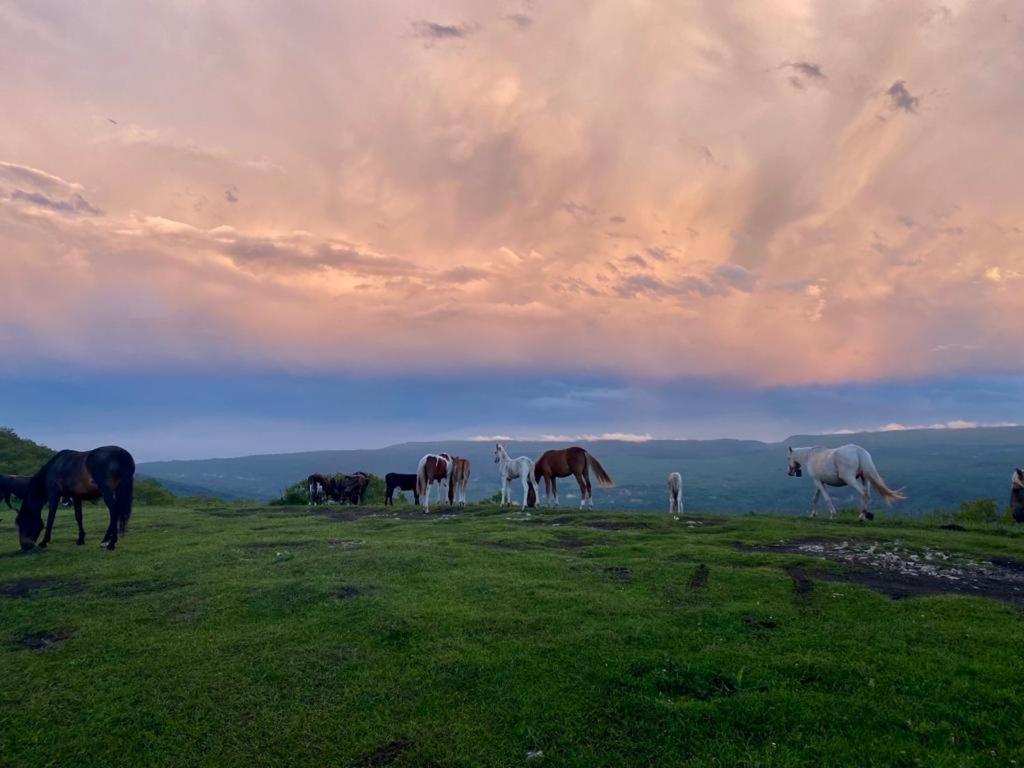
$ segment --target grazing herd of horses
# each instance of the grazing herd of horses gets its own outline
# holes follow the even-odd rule
[[[32,476],[0,475],[0,498],[12,509],[11,496],[22,501],[15,520],[22,550],[48,546],[58,506],[63,502],[73,505],[78,529],[77,545],[83,545],[86,537],[82,516],[82,502],[103,499],[109,513],[109,524],[100,546],[113,551],[132,513],[135,461],[129,452],[117,446],[106,446],[87,451],[62,450],[53,456]],[[614,480],[592,453],[578,446],[545,451],[536,461],[524,456],[513,459],[501,443],[496,443],[494,454],[501,491],[501,505],[511,504],[511,482],[519,479],[523,491],[522,509],[539,504],[539,481],[544,479],[546,504],[558,506],[557,479],[574,477],[580,490],[580,508],[593,507],[591,472],[600,486],[613,486]],[[787,474],[801,478],[806,471],[815,486],[810,513],[814,517],[822,497],[833,519],[837,510],[825,487],[850,487],[858,494],[861,521],[875,517],[869,509],[871,488],[888,504],[905,498],[901,491],[888,488],[865,448],[851,444],[837,448],[803,447],[787,449]],[[470,470],[470,460],[442,452],[423,455],[414,474],[387,473],[385,505],[392,504],[395,491],[413,491],[416,504],[428,513],[431,489],[436,485],[438,501],[447,500],[449,505],[465,506]],[[363,471],[347,475],[311,474],[306,482],[310,505],[332,501],[363,505],[369,484],[369,475]],[[1024,524],[1024,468],[1016,468],[1011,479],[1010,509],[1014,521]],[[673,471],[668,477],[669,511],[676,516],[683,512],[682,474]],[[45,525],[42,516],[43,507],[49,508]]]

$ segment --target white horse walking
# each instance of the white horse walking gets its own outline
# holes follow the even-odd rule
[[[522,484],[523,492],[522,508],[525,512],[529,494],[529,489],[533,488],[535,499],[539,500],[539,491],[534,470],[534,462],[524,455],[513,460],[502,444],[497,442],[494,457],[494,461],[498,466],[499,479],[501,483],[501,506],[505,505],[506,501],[511,505],[511,497],[510,488],[511,480],[520,479]]]
[[[669,507],[670,514],[679,515],[683,513],[683,499],[682,478],[680,472],[673,472],[668,475]]]
[[[862,447],[851,443],[834,449],[817,447],[788,448],[788,475],[801,477],[805,469],[814,481],[816,490],[812,500],[810,517],[816,516],[820,497],[824,496],[831,517],[836,518],[836,510],[833,501],[825,489],[826,485],[834,487],[850,486],[860,497],[860,511],[859,520],[874,519],[874,514],[868,510],[870,498],[870,487],[874,487],[888,504],[905,498],[901,491],[893,490],[887,486],[875,467],[870,454]]]

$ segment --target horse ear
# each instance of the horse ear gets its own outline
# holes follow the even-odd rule
[[[791,446],[789,446],[788,449],[788,453],[791,454],[793,453],[793,450]]]

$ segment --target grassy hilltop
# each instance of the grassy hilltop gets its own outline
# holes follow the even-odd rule
[[[778,516],[699,517],[673,521],[666,514],[554,511],[527,516],[482,505],[453,516],[336,507],[326,509],[226,506],[207,508],[139,507],[117,553],[99,550],[104,510],[87,507],[88,544],[74,546],[72,517],[62,509],[50,550],[17,556],[12,513],[0,514],[0,764],[14,766],[269,765],[394,766],[1008,766],[1024,762],[1020,709],[1024,678],[1024,625],[1014,563],[1024,559],[1022,530],[995,525],[953,529],[890,519],[869,526]],[[993,579],[942,582],[946,594],[890,598],[908,578],[895,573],[880,581],[848,564],[823,560],[818,551],[902,558],[909,570],[927,563],[994,569],[1006,579],[998,599],[985,597]]]

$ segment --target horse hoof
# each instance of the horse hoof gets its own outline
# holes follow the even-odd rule
[[[83,538],[81,538],[77,540],[76,544],[79,546],[84,545],[85,541],[85,539]]]
[[[38,548],[42,549],[46,549],[49,543],[44,541],[38,544]]]

